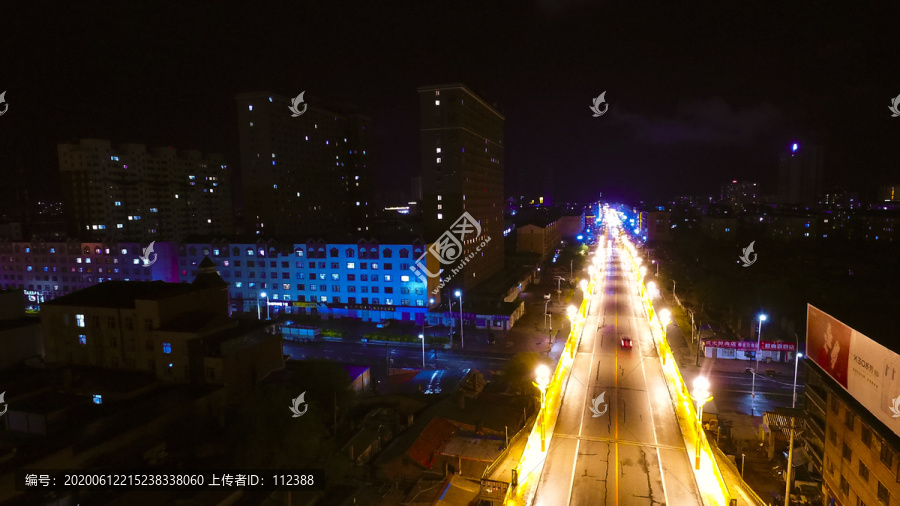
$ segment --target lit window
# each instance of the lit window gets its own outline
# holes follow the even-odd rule
[[[438,106],[440,105],[440,100],[435,100],[435,105]]]
[[[119,157],[117,156],[111,156],[111,161],[119,161]]]
[[[249,111],[252,111],[253,110],[253,106],[251,105],[249,105]]]
[[[78,341],[80,345],[85,345],[87,344],[86,335],[82,334],[81,333],[78,337]]]
[[[164,342],[162,347],[163,349],[163,353],[166,354],[171,354],[172,350],[172,346],[171,343],[165,342]]]
[[[355,263],[351,262],[348,262],[346,268],[349,269],[355,269]]]
[[[437,215],[437,219],[442,221],[443,217],[442,213],[438,213]]]
[[[273,98],[271,97],[269,97],[270,104],[272,101],[273,103]]]
[[[133,262],[134,265],[138,265],[140,262],[140,260],[138,259],[134,259]]]
[[[320,296],[320,302],[326,303],[327,301],[327,296]]]
[[[120,201],[116,201],[115,204],[115,206],[121,206],[122,204],[122,202]]]
[[[438,210],[442,210],[442,205],[440,204],[438,204],[437,207]]]
[[[436,148],[436,153],[440,154],[441,152],[441,148],[439,147]]]
[[[85,318],[84,314],[76,314],[76,325],[79,327],[85,327]]]
[[[404,282],[408,282],[409,280],[409,276],[405,275],[401,276],[401,281]]]
[[[439,157],[437,158],[436,159],[436,163],[440,164],[441,162],[441,158]]]
[[[437,198],[438,201],[441,201],[442,200],[442,196],[440,195],[438,195]]]
[[[102,395],[100,394],[93,394],[92,397],[92,402],[95,404],[102,404]]]

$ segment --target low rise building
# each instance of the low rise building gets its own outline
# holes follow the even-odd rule
[[[559,223],[557,219],[537,219],[516,229],[517,239],[517,251],[534,253],[540,256],[539,261],[542,263],[552,256],[559,244],[561,237],[559,227]]]

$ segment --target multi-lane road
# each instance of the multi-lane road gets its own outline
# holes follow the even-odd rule
[[[636,289],[633,272],[623,260],[627,253],[614,247],[606,269],[602,292],[592,295],[582,337],[564,395],[537,489],[534,505],[663,505],[668,504],[689,505],[702,504],[692,468],[693,454],[686,449],[668,392],[660,363]],[[622,336],[633,339],[633,348],[629,349],[619,346]]]
[[[299,344],[284,340],[284,352],[296,360],[311,359],[326,359],[349,363],[369,365],[372,369],[373,376],[383,378],[388,364],[393,368],[403,368],[422,369],[422,348],[418,347],[336,342],[328,342],[312,344]],[[457,350],[439,350],[425,349],[425,370],[446,369],[473,369],[483,372],[486,378],[490,378],[492,372],[501,371],[511,356],[500,352],[492,353],[473,351],[461,352]]]

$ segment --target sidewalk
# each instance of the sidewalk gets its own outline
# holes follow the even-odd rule
[[[715,414],[721,425],[730,426],[730,436],[719,436],[718,445],[721,451],[717,452],[717,461],[728,486],[733,492],[733,496],[739,499],[739,504],[759,504],[758,499],[767,501],[776,494],[784,494],[784,483],[774,476],[771,471],[773,464],[768,461],[766,453],[759,445],[759,426],[762,422],[762,416],[752,416],[746,412],[719,409],[714,400],[707,404],[704,414]],[[697,367],[696,344],[691,343],[690,335],[685,335],[679,326],[670,323],[667,335],[672,351],[686,384],[690,385],[695,377],[701,374],[707,375],[718,372],[731,373],[746,373],[746,369],[755,365],[752,361],[708,358],[701,356]],[[760,370],[775,369],[782,375],[793,374],[793,364],[779,363],[766,364],[761,362]],[[741,453],[745,454],[744,469],[744,479],[740,477]],[[736,463],[732,464],[726,455],[736,455]],[[708,433],[711,440],[715,440],[715,433]]]

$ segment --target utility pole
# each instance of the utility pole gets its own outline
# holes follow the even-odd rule
[[[785,506],[790,506],[791,473],[792,469],[793,446],[794,438],[794,432],[795,423],[794,425],[795,416],[792,415],[791,420],[791,426],[789,448],[789,453],[786,472]]]

